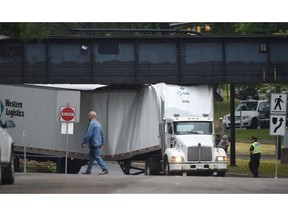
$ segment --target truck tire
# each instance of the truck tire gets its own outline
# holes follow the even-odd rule
[[[9,162],[8,166],[1,167],[1,178],[2,184],[14,184],[15,180],[14,163],[13,154],[11,150],[10,163]]]
[[[145,162],[145,170],[144,174],[147,175],[157,175],[159,174],[159,170],[157,168],[156,170],[152,168],[155,168],[155,162],[156,162],[154,158],[153,157],[149,157]],[[154,164],[153,162],[154,160]]]

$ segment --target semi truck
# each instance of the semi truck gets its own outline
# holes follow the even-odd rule
[[[102,151],[103,158],[108,161],[117,161],[125,175],[134,175],[142,173],[149,175],[165,174],[170,175],[190,175],[199,174],[225,176],[227,169],[227,156],[225,151],[217,146],[214,125],[214,95],[213,86],[207,85],[184,86],[161,83],[156,84],[134,85],[126,88],[111,85],[93,90],[72,90],[25,85],[0,85],[0,100],[4,106],[1,118],[6,120],[13,119],[17,126],[11,133],[15,140],[14,149],[16,157],[23,157],[24,149],[28,157],[38,160],[51,160],[57,162],[57,172],[64,172],[65,165],[69,173],[78,173],[83,165],[87,163],[88,155],[88,148],[81,148],[81,142],[87,126],[87,113],[92,110],[97,111],[97,118],[101,123],[104,129],[105,141]],[[63,123],[60,119],[60,109],[64,106],[76,107],[76,120],[73,124],[73,134],[61,134]],[[137,165],[144,163],[144,167]],[[74,99],[79,97],[79,101]]]
[[[130,174],[131,169],[136,167],[131,165],[133,161],[144,161],[145,165],[144,169],[144,173],[148,175],[166,174],[169,175],[187,175],[200,174],[225,176],[227,169],[227,155],[223,149],[216,147],[216,143],[214,125],[214,95],[213,86],[205,85],[187,86],[183,86],[160,83],[153,85],[149,85],[132,92],[110,90],[99,91],[90,101],[94,102],[93,107],[107,117],[100,120],[104,123],[105,132],[108,134],[108,143],[107,155],[112,155],[119,163],[125,174]],[[97,101],[105,101],[105,103],[97,103]]]

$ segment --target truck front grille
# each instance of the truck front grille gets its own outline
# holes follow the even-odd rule
[[[212,161],[212,151],[211,147],[204,147],[199,146],[195,147],[189,147],[188,150],[188,161]]]

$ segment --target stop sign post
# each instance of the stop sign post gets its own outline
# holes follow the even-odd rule
[[[60,112],[60,121],[62,122],[61,125],[61,134],[66,134],[66,149],[65,166],[65,174],[67,174],[67,167],[68,149],[69,144],[68,139],[68,134],[73,134],[73,129],[75,118],[75,108],[73,107],[67,106],[70,104],[66,104],[68,105],[64,107],[61,107]]]
[[[65,106],[66,107],[61,107],[60,112],[60,121],[62,122],[61,127],[61,134],[73,134],[73,129],[74,123],[76,118],[75,117],[76,110],[75,107]]]

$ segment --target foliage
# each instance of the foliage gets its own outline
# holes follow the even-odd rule
[[[254,99],[257,100],[259,99],[258,92],[258,85],[254,84],[249,84],[245,85],[237,85],[236,88],[237,89],[236,98],[240,100]]]
[[[265,99],[269,100],[271,96],[272,93],[280,93],[287,92],[288,90],[288,86],[287,84],[279,83],[263,83],[259,84],[249,84],[245,85],[239,84],[235,86],[236,91],[235,94],[236,99],[240,100],[253,99],[257,100],[260,99]]]
[[[278,93],[287,92],[288,90],[288,86],[287,84],[273,83],[271,84],[267,83],[269,84],[264,83],[264,84],[259,85],[259,87],[258,91],[260,95],[265,95],[265,97],[269,100],[271,98],[271,94],[274,93]]]
[[[26,160],[26,171],[29,172],[49,173],[56,173],[56,164],[54,162],[48,161],[44,162],[40,162],[33,160]],[[24,160],[20,160],[20,170],[24,170]]]
[[[203,26],[207,23],[185,23],[181,25],[174,27],[169,27],[169,22],[163,23],[149,23],[145,22],[139,23],[119,23],[115,22],[109,23],[91,22],[85,23],[71,23],[73,22],[65,23],[55,23],[51,22],[45,23],[12,23],[6,22],[4,23],[0,23],[0,35],[6,35],[18,39],[22,39],[27,40],[36,38],[37,39],[44,39],[50,36],[85,35],[107,34],[105,33],[97,33],[94,31],[89,31],[86,29],[111,29],[115,28],[122,29],[169,29],[191,29],[196,26]],[[209,23],[212,30],[209,34],[214,35],[249,34],[287,34],[288,28],[288,23],[227,23]],[[152,35],[150,34],[156,35],[160,33],[144,33]],[[123,33],[118,33],[117,34],[123,35]],[[140,33],[132,33],[136,35]],[[117,33],[112,33],[115,35]]]
[[[9,36],[12,38],[28,40],[33,39],[44,39],[50,36],[60,36],[83,35],[96,35],[96,31],[91,31],[91,29],[111,29],[116,28],[121,29],[125,28],[126,29],[160,29],[164,25],[160,23],[94,23],[89,23],[0,23],[0,35],[4,35]],[[97,33],[100,37],[107,33],[103,33],[99,32],[101,33]]]
[[[235,33],[244,34],[273,34],[281,32],[283,33],[284,32],[288,29],[288,24],[286,23],[235,23]]]
[[[215,35],[230,35],[235,34],[235,28],[234,23],[211,23],[212,34]]]

